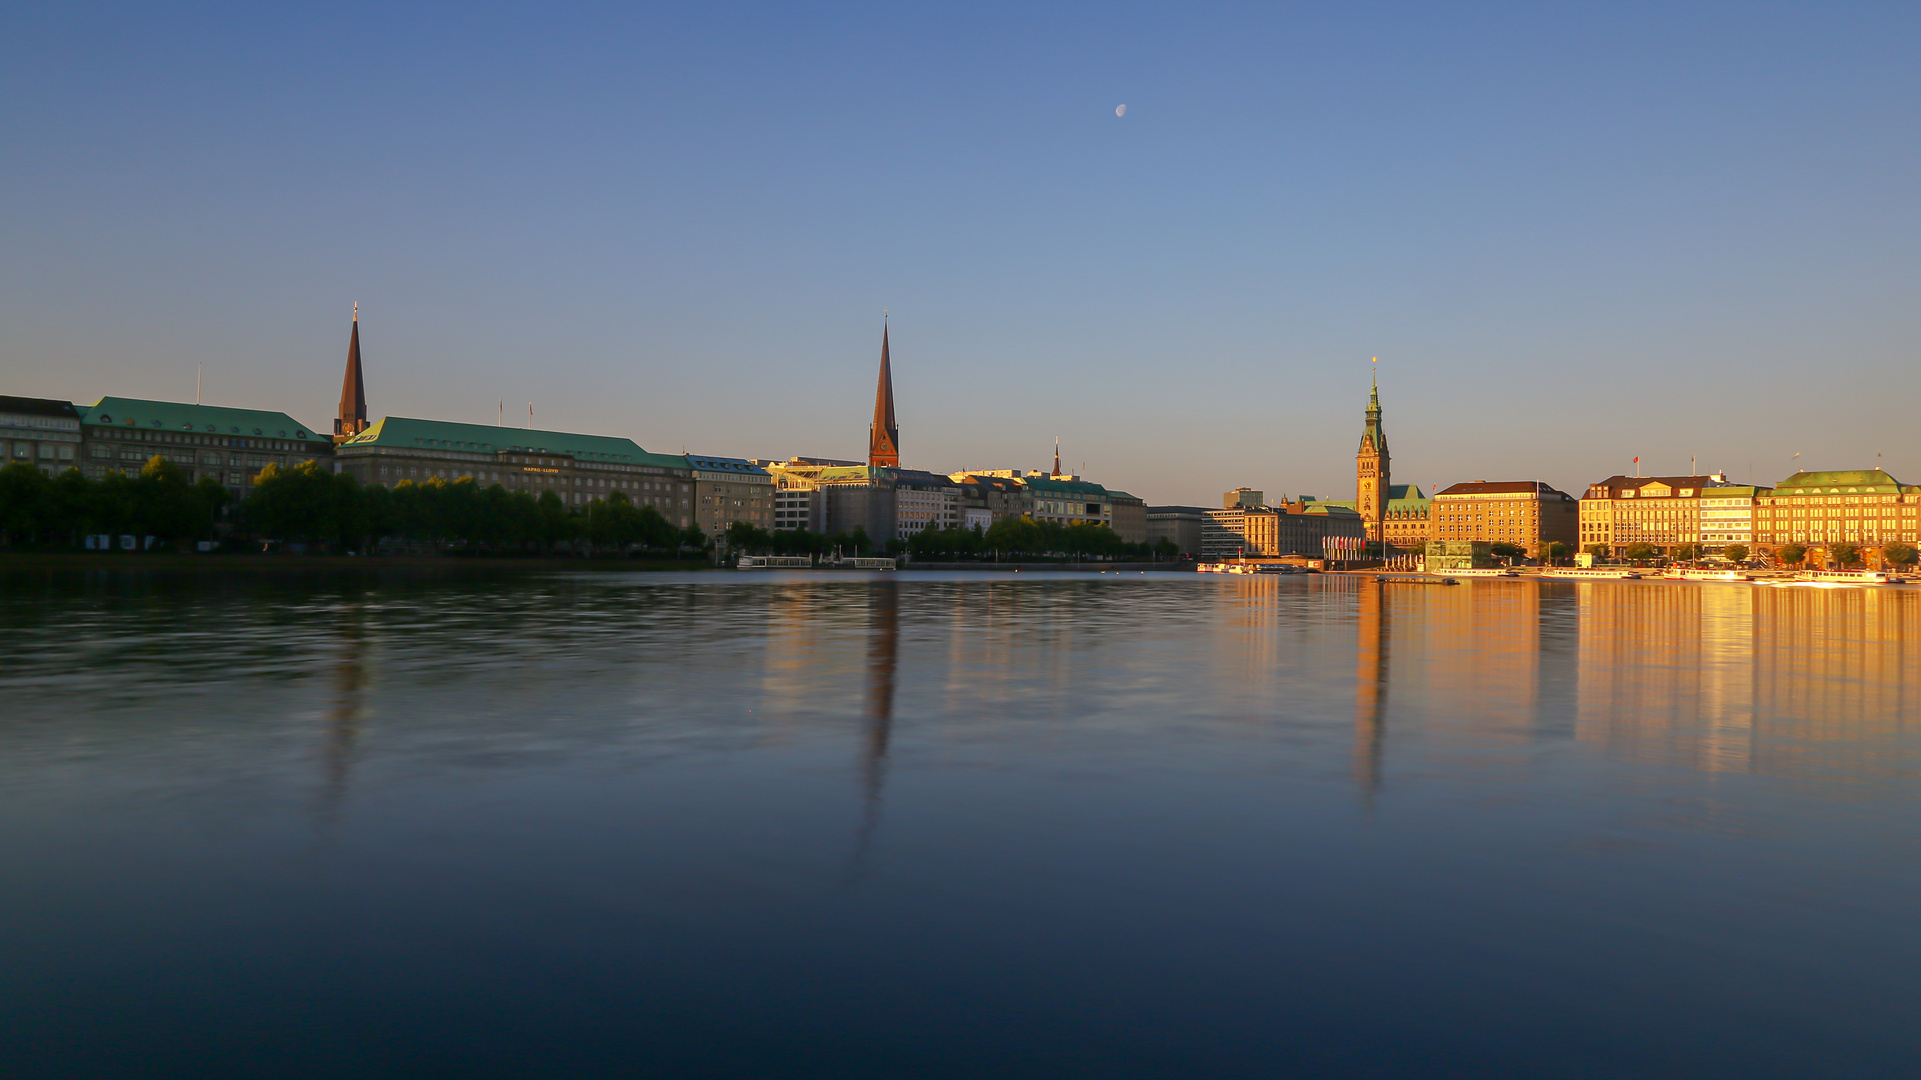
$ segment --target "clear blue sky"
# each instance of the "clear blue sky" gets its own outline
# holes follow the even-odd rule
[[[502,398],[513,423],[533,399],[541,426],[629,435],[649,449],[751,456],[863,455],[883,309],[890,309],[905,464],[936,469],[1042,466],[1058,434],[1068,464],[1153,501],[1209,502],[1236,485],[1349,497],[1370,356],[1378,356],[1398,481],[1541,478],[1571,491],[1642,458],[1655,473],[1710,466],[1772,482],[1793,468],[1873,465],[1921,484],[1921,5],[1112,6],[763,6],[27,5],[0,12],[0,392],[90,400],[104,394],[190,399],[198,361],[211,403],[280,408],[318,426],[334,414],[352,301],[360,301],[372,412],[491,423]]]

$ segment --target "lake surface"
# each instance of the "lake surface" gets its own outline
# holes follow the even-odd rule
[[[1383,585],[1355,578],[1225,579],[1207,575],[793,574],[249,575],[80,572],[0,579],[0,1076],[1408,1077],[1909,1077],[1921,1067],[1921,589],[1775,589],[1718,583],[1473,581],[1454,588]]]

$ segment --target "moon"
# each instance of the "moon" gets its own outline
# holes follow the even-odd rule
[[[1116,107],[1115,114],[1118,117],[1124,117],[1127,107],[1125,104],[1121,104]]]

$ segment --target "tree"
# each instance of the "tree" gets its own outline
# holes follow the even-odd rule
[[[1654,559],[1658,554],[1657,550],[1650,544],[1638,542],[1627,546],[1623,555],[1631,562],[1640,563]]]
[[[1882,546],[1882,558],[1888,565],[1904,568],[1911,566],[1917,561],[1917,550],[1914,546],[1900,542],[1892,542]]]
[[[1845,567],[1858,566],[1862,561],[1862,554],[1859,546],[1849,543],[1842,543],[1832,546],[1831,553],[1836,561]]]
[[[52,482],[39,468],[27,463],[14,463],[0,468],[0,543],[12,544],[33,543],[55,515],[55,494]]]
[[[1686,543],[1677,546],[1674,550],[1673,557],[1679,561],[1693,561],[1699,557],[1700,550],[1697,544]]]
[[[1589,545],[1585,550],[1587,554],[1597,561],[1604,560],[1608,557],[1610,552],[1607,544],[1601,543],[1594,543]]]
[[[1570,552],[1569,544],[1558,541],[1553,541],[1546,544],[1543,549],[1543,555],[1548,562],[1553,563],[1566,559]]]
[[[270,463],[257,477],[243,504],[243,512],[249,524],[267,538],[307,542],[323,541],[339,537],[341,523],[334,474],[319,461],[308,461],[286,470]]]
[[[1493,556],[1511,561],[1525,556],[1525,549],[1515,544],[1504,542],[1497,542],[1490,545],[1490,552]]]
[[[1797,543],[1789,543],[1779,548],[1776,553],[1779,560],[1789,566],[1799,565],[1806,557],[1807,549],[1804,545]]]
[[[1733,563],[1745,563],[1749,557],[1749,549],[1744,545],[1737,543],[1727,545],[1722,552],[1724,558]]]

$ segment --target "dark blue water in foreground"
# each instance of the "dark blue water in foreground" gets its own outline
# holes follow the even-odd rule
[[[119,574],[0,578],[0,1076],[1406,1077],[1908,1077],[1921,1070],[1921,589],[1773,589],[1715,583],[1478,581],[1446,590],[1339,579],[1221,580],[1195,575],[231,577]]]

